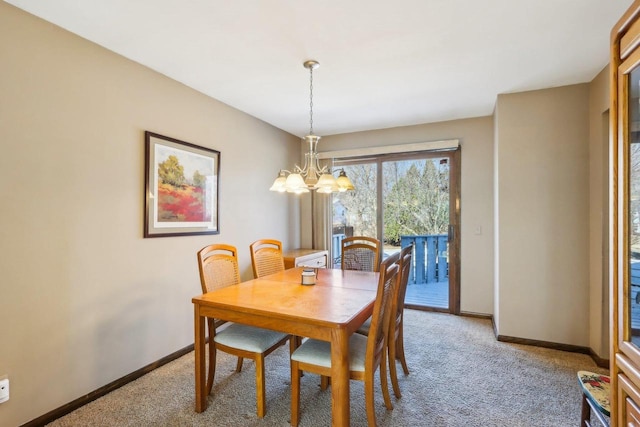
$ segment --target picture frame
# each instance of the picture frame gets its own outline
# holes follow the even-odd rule
[[[219,184],[220,152],[145,130],[145,201],[144,238],[213,234],[219,234],[219,209],[218,204]]]

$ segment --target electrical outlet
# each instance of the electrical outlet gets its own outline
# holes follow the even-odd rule
[[[9,400],[9,380],[10,379],[6,378],[0,380],[0,403],[3,403]]]

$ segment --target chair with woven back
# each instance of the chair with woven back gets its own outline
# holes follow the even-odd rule
[[[373,311],[369,337],[355,333],[349,338],[349,359],[350,379],[364,381],[365,400],[368,425],[372,427],[377,426],[374,402],[374,377],[376,370],[380,371],[380,379],[385,405],[388,410],[393,409],[387,383],[386,361],[389,324],[392,306],[392,301],[399,278],[398,253],[383,262],[380,268],[380,274]],[[331,377],[331,346],[330,342],[308,339],[291,354],[291,425],[295,427],[299,424],[300,412],[300,379],[302,371],[308,371],[326,377]]]
[[[281,242],[273,239],[261,239],[254,242],[250,245],[250,250],[254,277],[258,278],[281,271],[285,269]]]
[[[257,416],[262,419],[266,412],[264,362],[263,358],[285,343],[290,337],[286,334],[256,327],[234,323],[228,323],[225,328],[217,332],[215,319],[207,317],[209,353],[209,364],[207,382],[207,394],[211,393],[215,374],[216,358],[216,351],[219,350],[238,357],[236,372],[240,372],[243,364],[243,358],[254,359],[256,374],[256,390]],[[223,244],[215,244],[202,248],[197,254],[201,284],[203,293],[209,292],[225,287],[237,285],[240,281],[237,252],[234,246]]]
[[[381,242],[377,239],[364,236],[351,236],[343,239],[341,243],[341,270],[353,270],[379,272],[380,257],[382,250]]]

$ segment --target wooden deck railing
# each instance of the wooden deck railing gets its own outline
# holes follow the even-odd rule
[[[413,268],[409,280],[410,283],[420,283],[443,282],[448,280],[448,249],[447,244],[448,237],[445,233],[444,235],[421,235],[401,236],[401,248],[414,244],[413,261]]]
[[[448,280],[448,259],[447,235],[419,235],[401,236],[401,248],[414,244],[413,261],[413,266],[409,280],[410,283],[420,283],[443,282]],[[332,237],[332,251],[334,262],[334,266],[339,266],[341,257],[341,242],[347,236],[344,234],[334,234]]]
[[[342,240],[346,237],[346,234],[332,234],[332,254],[334,262],[334,266],[340,266],[341,262],[341,244]]]

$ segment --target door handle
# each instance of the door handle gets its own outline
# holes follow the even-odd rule
[[[451,242],[455,237],[455,229],[454,225],[449,225],[448,228],[448,242]]]

